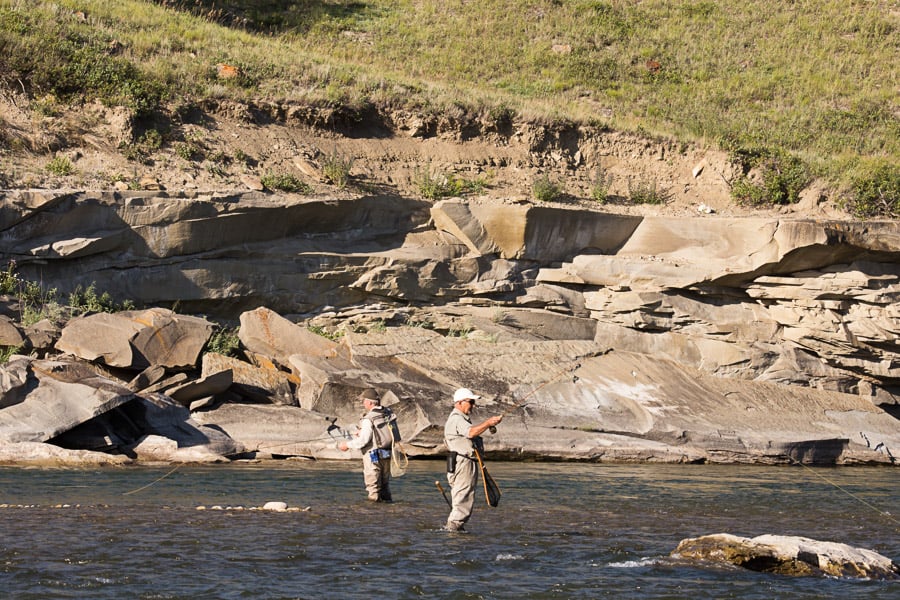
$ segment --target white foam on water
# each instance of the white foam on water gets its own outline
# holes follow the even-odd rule
[[[610,563],[606,566],[614,568],[636,568],[652,566],[658,563],[658,559],[652,558],[643,558],[639,560],[626,561]]]
[[[524,556],[515,554],[506,553],[502,554],[498,554],[495,559],[495,561],[505,561],[524,560]]]

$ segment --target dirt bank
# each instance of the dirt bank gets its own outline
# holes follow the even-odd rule
[[[201,193],[259,188],[265,175],[292,175],[312,187],[311,195],[341,197],[375,193],[422,197],[422,179],[452,177],[464,183],[468,197],[488,201],[522,202],[534,200],[533,183],[544,178],[562,191],[559,202],[630,214],[704,214],[712,211],[725,216],[772,214],[845,218],[820,186],[810,185],[799,204],[762,211],[736,205],[731,199],[729,184],[737,174],[726,153],[711,148],[568,123],[545,124],[464,114],[433,116],[386,109],[362,111],[270,103],[209,102],[176,110],[151,122],[137,122],[126,110],[94,104],[64,108],[26,99],[8,91],[0,99],[0,155],[0,188],[87,189],[160,189],[172,193]],[[341,187],[329,182],[322,169],[334,156],[351,165],[349,185]],[[667,201],[660,205],[636,205],[629,199],[637,187],[652,189]],[[598,185],[608,190],[608,200],[601,204],[593,198]]]

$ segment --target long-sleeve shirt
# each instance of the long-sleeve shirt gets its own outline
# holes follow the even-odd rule
[[[347,443],[348,448],[361,449],[365,447],[371,443],[373,434],[373,423],[371,419],[367,418],[362,418],[360,425],[360,429],[356,437],[349,441]]]

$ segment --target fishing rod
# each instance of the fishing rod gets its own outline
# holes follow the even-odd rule
[[[437,487],[448,506],[452,509],[452,504],[440,482],[436,480],[435,483],[436,487]]]
[[[513,402],[511,407],[502,412],[501,416],[505,416],[510,413],[526,406],[526,401],[533,396],[539,391],[551,383],[556,381],[566,374],[578,370],[582,365],[580,361],[571,366],[567,366],[559,370],[548,379],[533,389],[521,398]],[[572,375],[572,384],[577,383],[580,378],[576,375]],[[497,430],[495,426],[490,426],[489,430],[493,435]],[[590,357],[600,356],[610,350],[603,351],[605,352],[590,355]]]
[[[320,441],[325,441],[329,440],[338,445],[341,440],[347,440],[351,439],[350,433],[346,430],[336,425],[337,417],[330,419],[326,417],[324,419],[330,423],[326,430],[327,435],[313,438],[297,440],[293,440],[281,443],[270,444],[264,443],[257,444],[253,451],[268,450],[296,444],[301,444]],[[338,431],[336,438],[335,431]]]

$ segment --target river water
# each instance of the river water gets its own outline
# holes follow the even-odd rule
[[[390,505],[366,503],[358,462],[288,462],[273,464],[107,468],[92,470],[0,468],[0,597],[17,599],[324,598],[656,598],[866,598],[870,600],[900,598],[900,582],[786,577],[681,561],[668,556],[682,538],[714,533],[796,535],[868,548],[900,561],[900,471],[894,468],[835,468],[545,463],[491,463],[488,468],[504,494],[497,508],[488,507],[481,496],[466,535],[441,532],[448,510],[434,481],[445,483],[441,461],[414,461],[392,487],[396,502]],[[286,512],[251,510],[273,500],[309,510]]]

